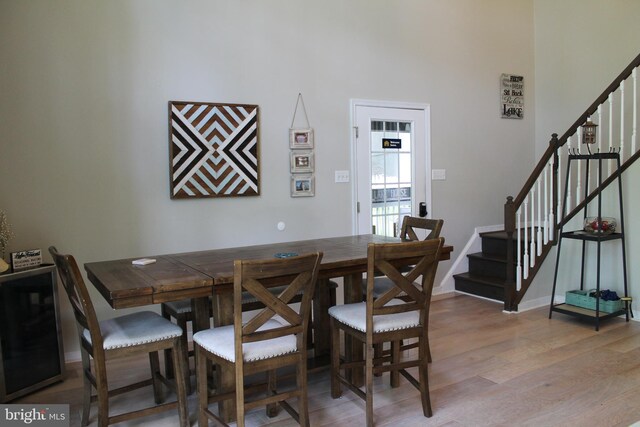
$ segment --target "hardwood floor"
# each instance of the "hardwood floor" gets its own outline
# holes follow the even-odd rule
[[[548,307],[517,314],[504,314],[498,304],[463,295],[432,302],[430,338],[433,357],[429,378],[434,417],[423,418],[418,391],[402,378],[400,388],[391,389],[388,384],[388,374],[375,378],[374,413],[376,426],[560,426],[628,426],[640,420],[640,323],[614,319],[604,322],[596,333],[591,325],[558,313],[548,320]],[[364,424],[364,402],[346,389],[341,399],[331,400],[328,368],[309,375],[309,396],[310,418],[312,426],[359,426]],[[82,390],[78,362],[70,365],[67,380],[12,403],[67,403],[71,404],[72,426],[78,426]],[[247,426],[290,426],[297,425],[283,410],[276,418],[267,418],[262,410],[255,410],[247,415]],[[129,426],[177,426],[177,414],[168,413],[163,416],[125,424]],[[151,390],[142,389],[138,397],[122,397],[112,400],[114,408],[128,408],[152,398]],[[133,365],[141,376],[147,373],[146,359],[112,366],[130,372]],[[197,397],[189,395],[192,424],[196,424],[195,406]],[[96,424],[96,407],[92,407],[92,425]]]

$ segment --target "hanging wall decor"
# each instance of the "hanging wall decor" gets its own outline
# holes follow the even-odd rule
[[[209,198],[216,197],[255,196],[260,194],[259,171],[259,118],[257,105],[209,103],[195,102],[169,101],[170,190],[172,199]]]
[[[310,127],[305,105],[301,94],[299,92],[293,116],[291,126],[289,130],[289,146],[291,150],[290,157],[291,185],[291,197],[307,197],[314,196],[315,192],[314,185],[314,155],[313,149],[314,145],[314,133],[312,128]],[[294,127],[297,110],[300,103],[302,105],[306,126],[304,127]]]
[[[502,74],[500,87],[501,93],[501,117],[505,118],[522,119],[524,115],[524,87],[523,76],[520,76],[508,74]]]

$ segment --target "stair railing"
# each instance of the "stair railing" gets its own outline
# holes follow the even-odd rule
[[[639,54],[560,138],[553,133],[549,145],[531,174],[516,197],[508,196],[504,208],[504,223],[507,236],[507,277],[505,285],[505,311],[516,311],[518,306],[551,248],[557,242],[558,230],[575,216],[603,189],[615,180],[613,163],[608,164],[603,173],[606,178],[599,189],[595,187],[596,179],[585,173],[579,169],[566,178],[568,182],[565,193],[561,183],[563,179],[562,166],[566,167],[569,153],[587,154],[587,148],[583,146],[581,128],[589,119],[597,124],[597,146],[589,150],[605,152],[619,150],[621,157],[621,172],[625,170],[640,157],[640,148],[637,143],[638,99],[637,81],[640,64]],[[562,201],[566,203],[566,215],[562,217]]]

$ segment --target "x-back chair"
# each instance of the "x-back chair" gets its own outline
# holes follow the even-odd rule
[[[236,260],[234,264],[234,324],[198,332],[193,337],[196,349],[198,398],[199,402],[199,426],[204,427],[212,419],[224,425],[224,420],[209,409],[209,404],[235,398],[237,421],[238,427],[244,426],[244,417],[247,410],[260,406],[278,404],[303,426],[309,426],[307,402],[307,336],[310,309],[322,254],[322,252],[283,259],[251,260]],[[214,395],[209,395],[206,371],[207,359],[211,361],[223,370],[230,369],[235,370],[235,390],[223,390],[219,380]],[[266,397],[246,401],[245,396],[244,377],[260,372],[267,372]],[[295,366],[296,382],[294,389],[277,390],[276,370],[289,365]],[[252,319],[242,323],[243,292],[247,292],[264,306]],[[288,305],[299,293],[303,296],[297,311]],[[269,291],[268,286],[281,285],[287,283],[279,295]],[[298,412],[286,400],[295,397],[298,403]]]
[[[368,245],[367,292],[366,302],[334,306],[329,309],[331,321],[332,351],[331,385],[333,398],[340,397],[342,383],[366,401],[366,426],[373,426],[373,376],[377,373],[390,372],[391,387],[399,386],[399,373],[420,391],[424,415],[429,418],[432,414],[429,395],[428,372],[428,327],[429,307],[436,270],[444,238],[422,241]],[[340,330],[365,344],[365,359],[358,361],[348,360],[340,361]],[[365,391],[358,388],[341,374],[341,369],[361,368],[365,366]],[[393,282],[393,287],[375,299],[373,295],[374,280],[376,271],[385,275]],[[410,358],[411,354],[400,352],[400,340],[418,338],[418,357]],[[374,345],[391,342],[391,353],[377,358],[374,354]],[[419,375],[417,380],[406,369],[417,367]],[[406,266],[412,266],[409,272],[403,273]],[[418,277],[422,277],[418,286],[414,283]],[[403,299],[396,298],[403,293]]]
[[[158,352],[169,348],[174,353],[182,354],[185,350],[181,341],[182,329],[155,313],[149,311],[137,312],[99,322],[87,288],[73,256],[60,254],[56,248],[52,246],[48,249],[52,256],[75,315],[81,351],[84,385],[83,398],[82,425],[87,426],[89,419],[91,402],[97,401],[98,411],[98,425],[101,427],[127,420],[157,413],[162,411],[178,409],[180,425],[184,427],[189,425],[183,370],[182,357],[174,357],[174,369],[176,373],[175,387],[177,398],[174,402],[162,403],[161,383],[164,379],[160,375]],[[107,361],[114,358],[130,356],[137,353],[148,354],[152,378],[112,390],[108,389]],[[152,384],[156,406],[110,416],[109,397]],[[91,394],[94,388],[97,394]]]

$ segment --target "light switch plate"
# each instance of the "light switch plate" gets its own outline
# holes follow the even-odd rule
[[[336,170],[335,173],[335,183],[348,183],[350,180],[350,174],[348,170]]]
[[[433,169],[432,172],[432,180],[436,181],[439,180],[446,180],[446,170],[444,169]]]

